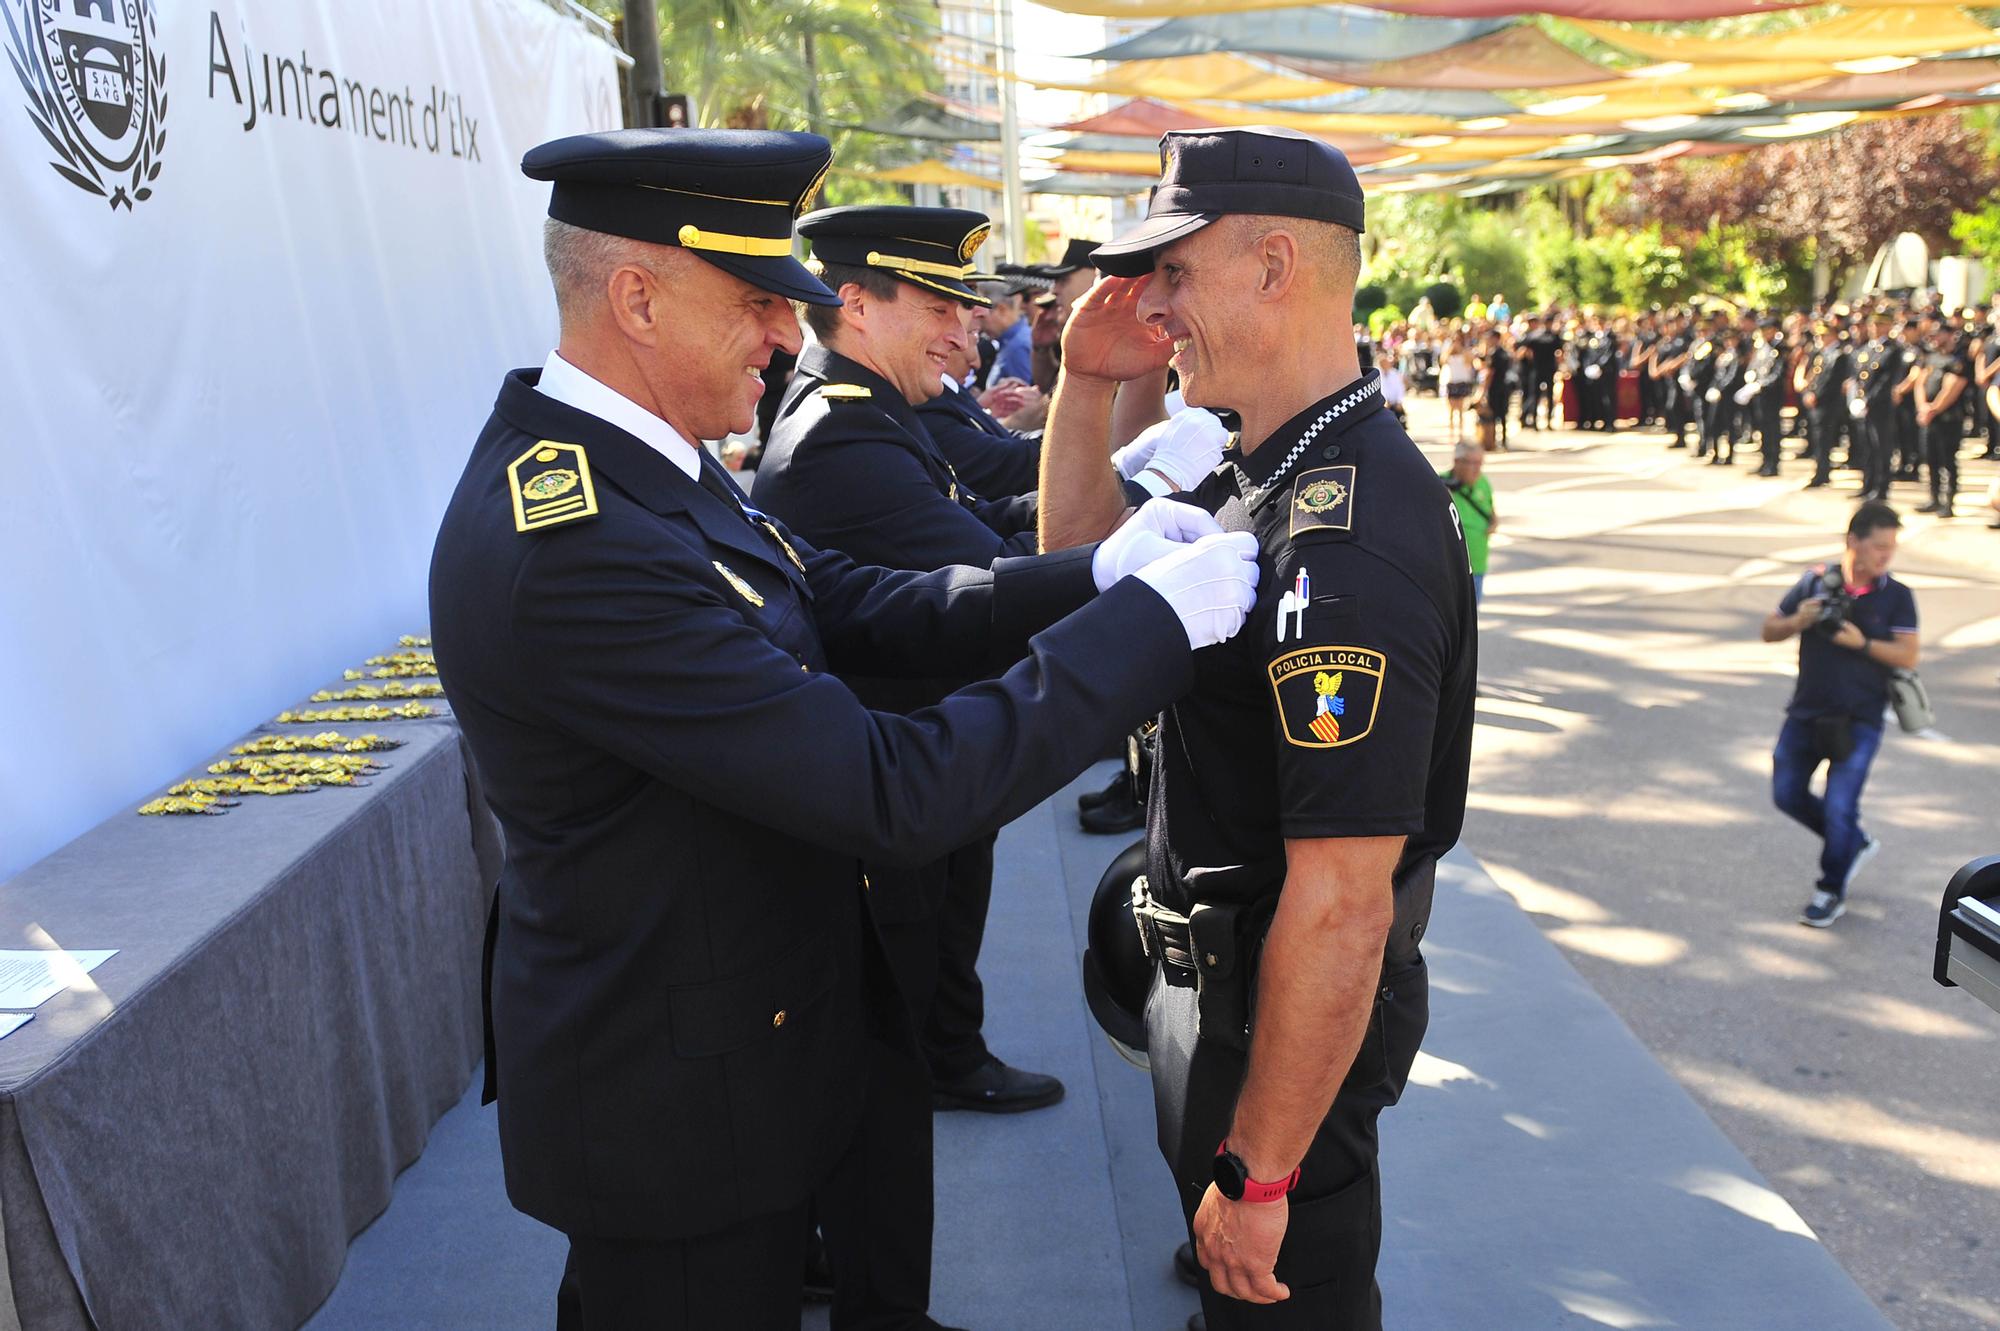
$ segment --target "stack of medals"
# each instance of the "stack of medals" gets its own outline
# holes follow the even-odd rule
[[[403,744],[371,734],[350,738],[331,730],[313,736],[269,735],[232,747],[233,757],[208,765],[209,777],[184,780],[171,787],[167,796],[150,801],[137,810],[142,815],[218,815],[241,802],[227,797],[251,794],[276,796],[311,791],[327,785],[361,786],[384,765],[367,755]]]
[[[357,670],[344,670],[344,678],[350,680],[364,679],[435,678],[438,672],[434,657],[428,653],[416,651],[399,651],[394,653],[369,658],[365,664],[375,668],[367,671]]]
[[[335,731],[325,731],[309,736],[282,734],[264,735],[252,741],[234,746],[230,752],[237,756],[307,753],[366,753],[390,750],[401,747],[405,741],[368,734],[350,738]]]
[[[378,701],[384,699],[401,699],[434,698],[444,696],[441,684],[433,680],[406,683],[399,680],[392,680],[382,685],[361,684],[337,690],[320,690],[311,695],[309,700],[315,703],[349,701]]]
[[[275,719],[277,723],[333,724],[363,722],[376,722],[403,719],[423,719],[439,716],[438,710],[419,702],[409,702],[397,707],[386,707],[374,704],[362,706],[343,706],[330,708],[289,710],[279,713]]]

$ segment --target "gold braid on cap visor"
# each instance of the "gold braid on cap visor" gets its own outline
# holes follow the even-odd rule
[[[704,231],[692,225],[683,225],[676,234],[680,245],[686,248],[757,257],[782,257],[792,253],[791,237],[775,238],[736,235]]]

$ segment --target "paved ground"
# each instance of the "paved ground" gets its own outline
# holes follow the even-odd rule
[[[1466,844],[1808,1223],[1881,1308],[1905,1331],[2000,1328],[2000,1016],[1929,979],[1939,895],[1961,862],[2000,849],[2000,537],[1975,510],[1994,464],[1968,464],[1969,515],[1944,524],[1906,512],[1923,498],[1909,485],[1893,497],[1908,521],[1897,570],[1918,593],[1926,676],[1942,736],[1915,740],[1891,729],[1868,789],[1863,818],[1885,847],[1857,883],[1849,914],[1826,932],[1794,922],[1810,890],[1818,843],[1770,808],[1768,758],[1796,661],[1795,645],[1762,645],[1757,625],[1805,563],[1833,556],[1853,501],[1851,472],[1834,491],[1800,492],[1808,464],[1792,461],[1779,481],[1693,463],[1656,434],[1516,433],[1516,450],[1489,463],[1504,531],[1494,553],[1482,624],[1482,704]],[[1413,403],[1413,431],[1424,444],[1443,440],[1443,411],[1429,400]]]

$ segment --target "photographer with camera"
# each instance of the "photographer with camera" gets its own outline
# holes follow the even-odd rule
[[[1865,502],[1849,522],[1845,551],[1838,565],[1816,567],[1799,578],[1761,629],[1765,643],[1800,636],[1798,679],[1773,756],[1773,800],[1779,809],[1824,839],[1819,880],[1800,922],[1824,929],[1844,912],[1846,892],[1859,868],[1879,847],[1879,842],[1860,828],[1860,794],[1883,735],[1883,720],[1893,671],[1914,669],[1918,661],[1917,612],[1912,591],[1888,573],[1896,548],[1901,519],[1887,503]],[[1823,798],[1810,792],[1811,777],[1823,761],[1828,766]]]

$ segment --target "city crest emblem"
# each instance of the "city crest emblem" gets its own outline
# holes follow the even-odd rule
[[[1356,467],[1336,466],[1311,470],[1299,476],[1294,487],[1290,526],[1292,536],[1315,530],[1351,530]]]
[[[1362,740],[1371,732],[1378,709],[1387,658],[1366,648],[1338,646],[1303,649],[1285,654],[1272,661],[1267,669],[1287,743],[1308,748],[1336,748]]]
[[[166,60],[158,48],[156,0],[0,0],[0,24],[4,24],[8,57],[26,95],[25,112],[52,152],[50,166],[67,181],[126,210],[151,197],[165,143]]]

